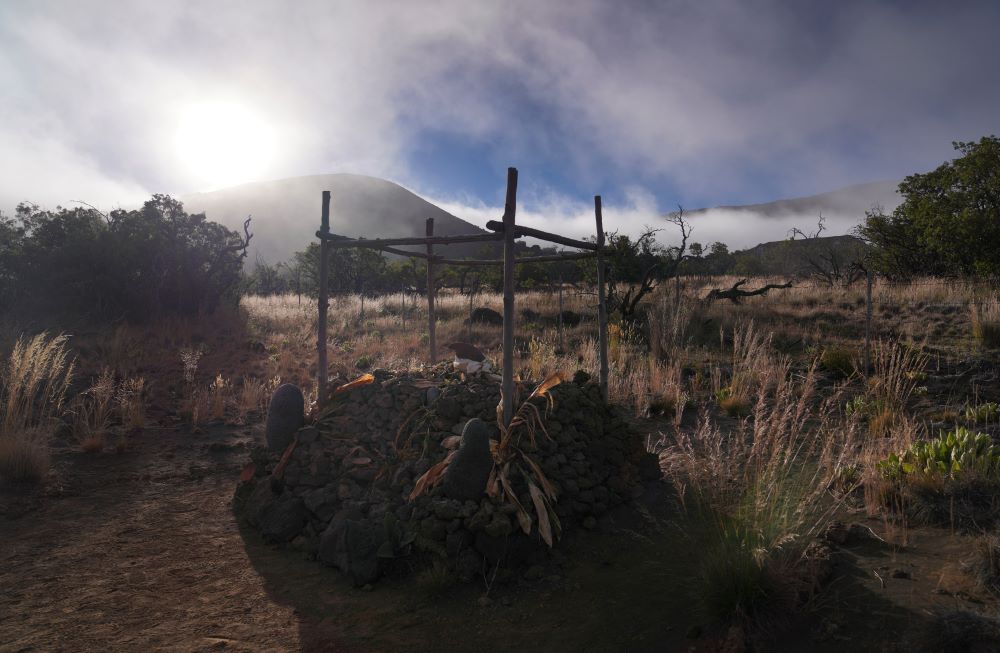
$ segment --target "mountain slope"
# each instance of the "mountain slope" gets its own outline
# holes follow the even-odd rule
[[[318,242],[314,235],[320,226],[322,190],[331,190],[330,228],[333,233],[354,237],[392,237],[425,236],[425,220],[433,216],[435,235],[480,234],[483,230],[445,211],[393,182],[368,176],[348,174],[328,174],[250,183],[210,192],[194,194],[181,198],[187,210],[194,213],[205,212],[208,218],[240,232],[246,215],[253,215],[250,260],[258,256],[272,264],[289,259],[294,252],[304,249],[310,242]],[[438,247],[441,253],[456,257],[475,256],[483,251],[483,243]]]

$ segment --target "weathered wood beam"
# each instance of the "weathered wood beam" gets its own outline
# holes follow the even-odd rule
[[[384,249],[388,246],[397,246],[412,245],[416,246],[457,244],[461,243],[494,242],[503,240],[503,234],[486,234],[428,237],[411,237],[376,239],[352,239],[318,231],[315,235],[322,240],[328,240],[331,248],[359,247],[378,249]]]
[[[594,199],[595,205],[595,217],[597,237],[597,268],[598,302],[599,347],[600,369],[600,384],[602,396],[606,403],[609,398],[609,369],[608,346],[608,324],[605,283],[605,263],[603,254],[605,241],[605,234],[603,226],[602,203],[601,195],[596,195]]]
[[[546,255],[535,257],[523,257],[515,259],[514,264],[543,263],[567,261],[594,258],[598,254],[595,252],[585,252],[581,253],[562,255]],[[479,266],[504,265],[504,259],[450,259],[436,258],[435,262],[439,264],[459,266]]]
[[[317,342],[318,363],[317,368],[317,404],[321,409],[326,401],[327,380],[328,376],[327,337],[328,289],[329,241],[324,239],[320,245],[320,255]],[[318,233],[329,235],[330,191],[322,191],[321,228]]]
[[[594,243],[568,238],[554,234],[529,227],[521,226],[514,227],[514,238],[530,237],[574,248],[596,251],[599,246]],[[495,232],[502,233],[504,228],[503,222],[498,221],[488,221],[486,228]]]
[[[503,303],[503,323],[502,378],[501,395],[503,428],[509,427],[513,416],[515,387],[514,382],[515,277],[516,273],[515,258],[515,226],[516,194],[518,174],[516,168],[508,168],[506,197],[501,234],[504,242]]]

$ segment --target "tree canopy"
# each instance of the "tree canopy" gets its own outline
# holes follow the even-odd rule
[[[166,195],[155,195],[138,210],[116,210],[106,215],[91,207],[62,208],[46,211],[33,204],[20,204],[13,218],[0,216],[0,299],[23,312],[137,320],[152,319],[165,314],[189,314],[216,308],[220,303],[237,300],[243,260],[250,237],[248,219],[243,236],[207,219],[204,214],[187,214],[180,202]]]
[[[990,135],[975,142],[957,142],[953,144],[960,156],[928,173],[908,176],[898,187],[904,202],[889,215],[878,209],[869,212],[858,232],[872,247],[872,265],[881,273],[898,278],[920,275],[961,276],[1000,274],[1000,172],[1000,139]]]

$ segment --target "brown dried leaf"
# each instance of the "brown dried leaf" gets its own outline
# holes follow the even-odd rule
[[[411,501],[440,483],[443,479],[444,472],[453,458],[456,452],[453,451],[443,460],[435,464],[416,481],[415,486],[408,499]]]
[[[553,539],[551,527],[548,516],[548,510],[544,496],[541,491],[530,479],[527,481],[529,490],[535,509],[538,519],[539,533],[543,540],[547,543],[550,548],[553,546]]]
[[[361,386],[368,385],[374,382],[375,378],[372,374],[367,373],[348,383],[340,386],[334,390],[334,395],[340,394]]]
[[[528,398],[528,400],[532,399],[538,396],[544,396],[553,388],[557,386],[566,380],[566,376],[561,372],[555,372],[551,374],[536,387]]]
[[[371,463],[372,459],[368,457],[356,457],[348,460],[348,464],[359,466],[363,465],[367,465]]]
[[[508,480],[507,473],[508,468],[506,465],[499,476],[505,493],[508,498],[515,506],[517,510],[516,514],[520,525],[525,534],[530,534],[531,526],[531,518],[518,499]]]
[[[289,462],[293,452],[297,446],[298,440],[297,433],[283,453],[278,463],[272,472],[272,477],[278,479],[282,478],[285,469]]]
[[[241,472],[240,477],[240,481],[246,482],[252,479],[255,473],[255,464],[252,462],[248,462],[244,467]]]
[[[459,446],[461,440],[461,436],[455,435],[444,438],[441,442],[441,446],[446,449],[453,449]]]
[[[548,498],[555,500],[557,496],[557,493],[554,487],[542,471],[539,465],[529,456],[521,451],[521,456],[528,464],[531,468],[536,478],[539,482]]]
[[[497,497],[500,493],[500,480],[498,474],[498,467],[494,466],[491,470],[487,483],[486,492],[489,497]]]

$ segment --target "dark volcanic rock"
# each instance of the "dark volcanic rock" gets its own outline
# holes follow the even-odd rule
[[[278,500],[266,506],[259,515],[259,528],[264,541],[275,543],[290,541],[304,529],[308,520],[308,513],[302,499],[289,496],[284,496]]]
[[[265,430],[267,445],[273,451],[283,451],[291,443],[296,431],[304,425],[304,398],[302,392],[297,386],[290,384],[283,384],[276,389],[272,395],[269,405]]]
[[[464,428],[459,449],[445,472],[442,487],[443,494],[447,497],[464,501],[468,500],[477,501],[482,497],[493,465],[493,460],[490,450],[489,429],[482,420],[475,418],[468,421]]]
[[[321,538],[317,556],[325,563],[337,568],[351,577],[353,584],[360,586],[374,581],[379,577],[378,550],[381,543],[379,533],[371,522],[356,508],[346,508],[334,516]]]

